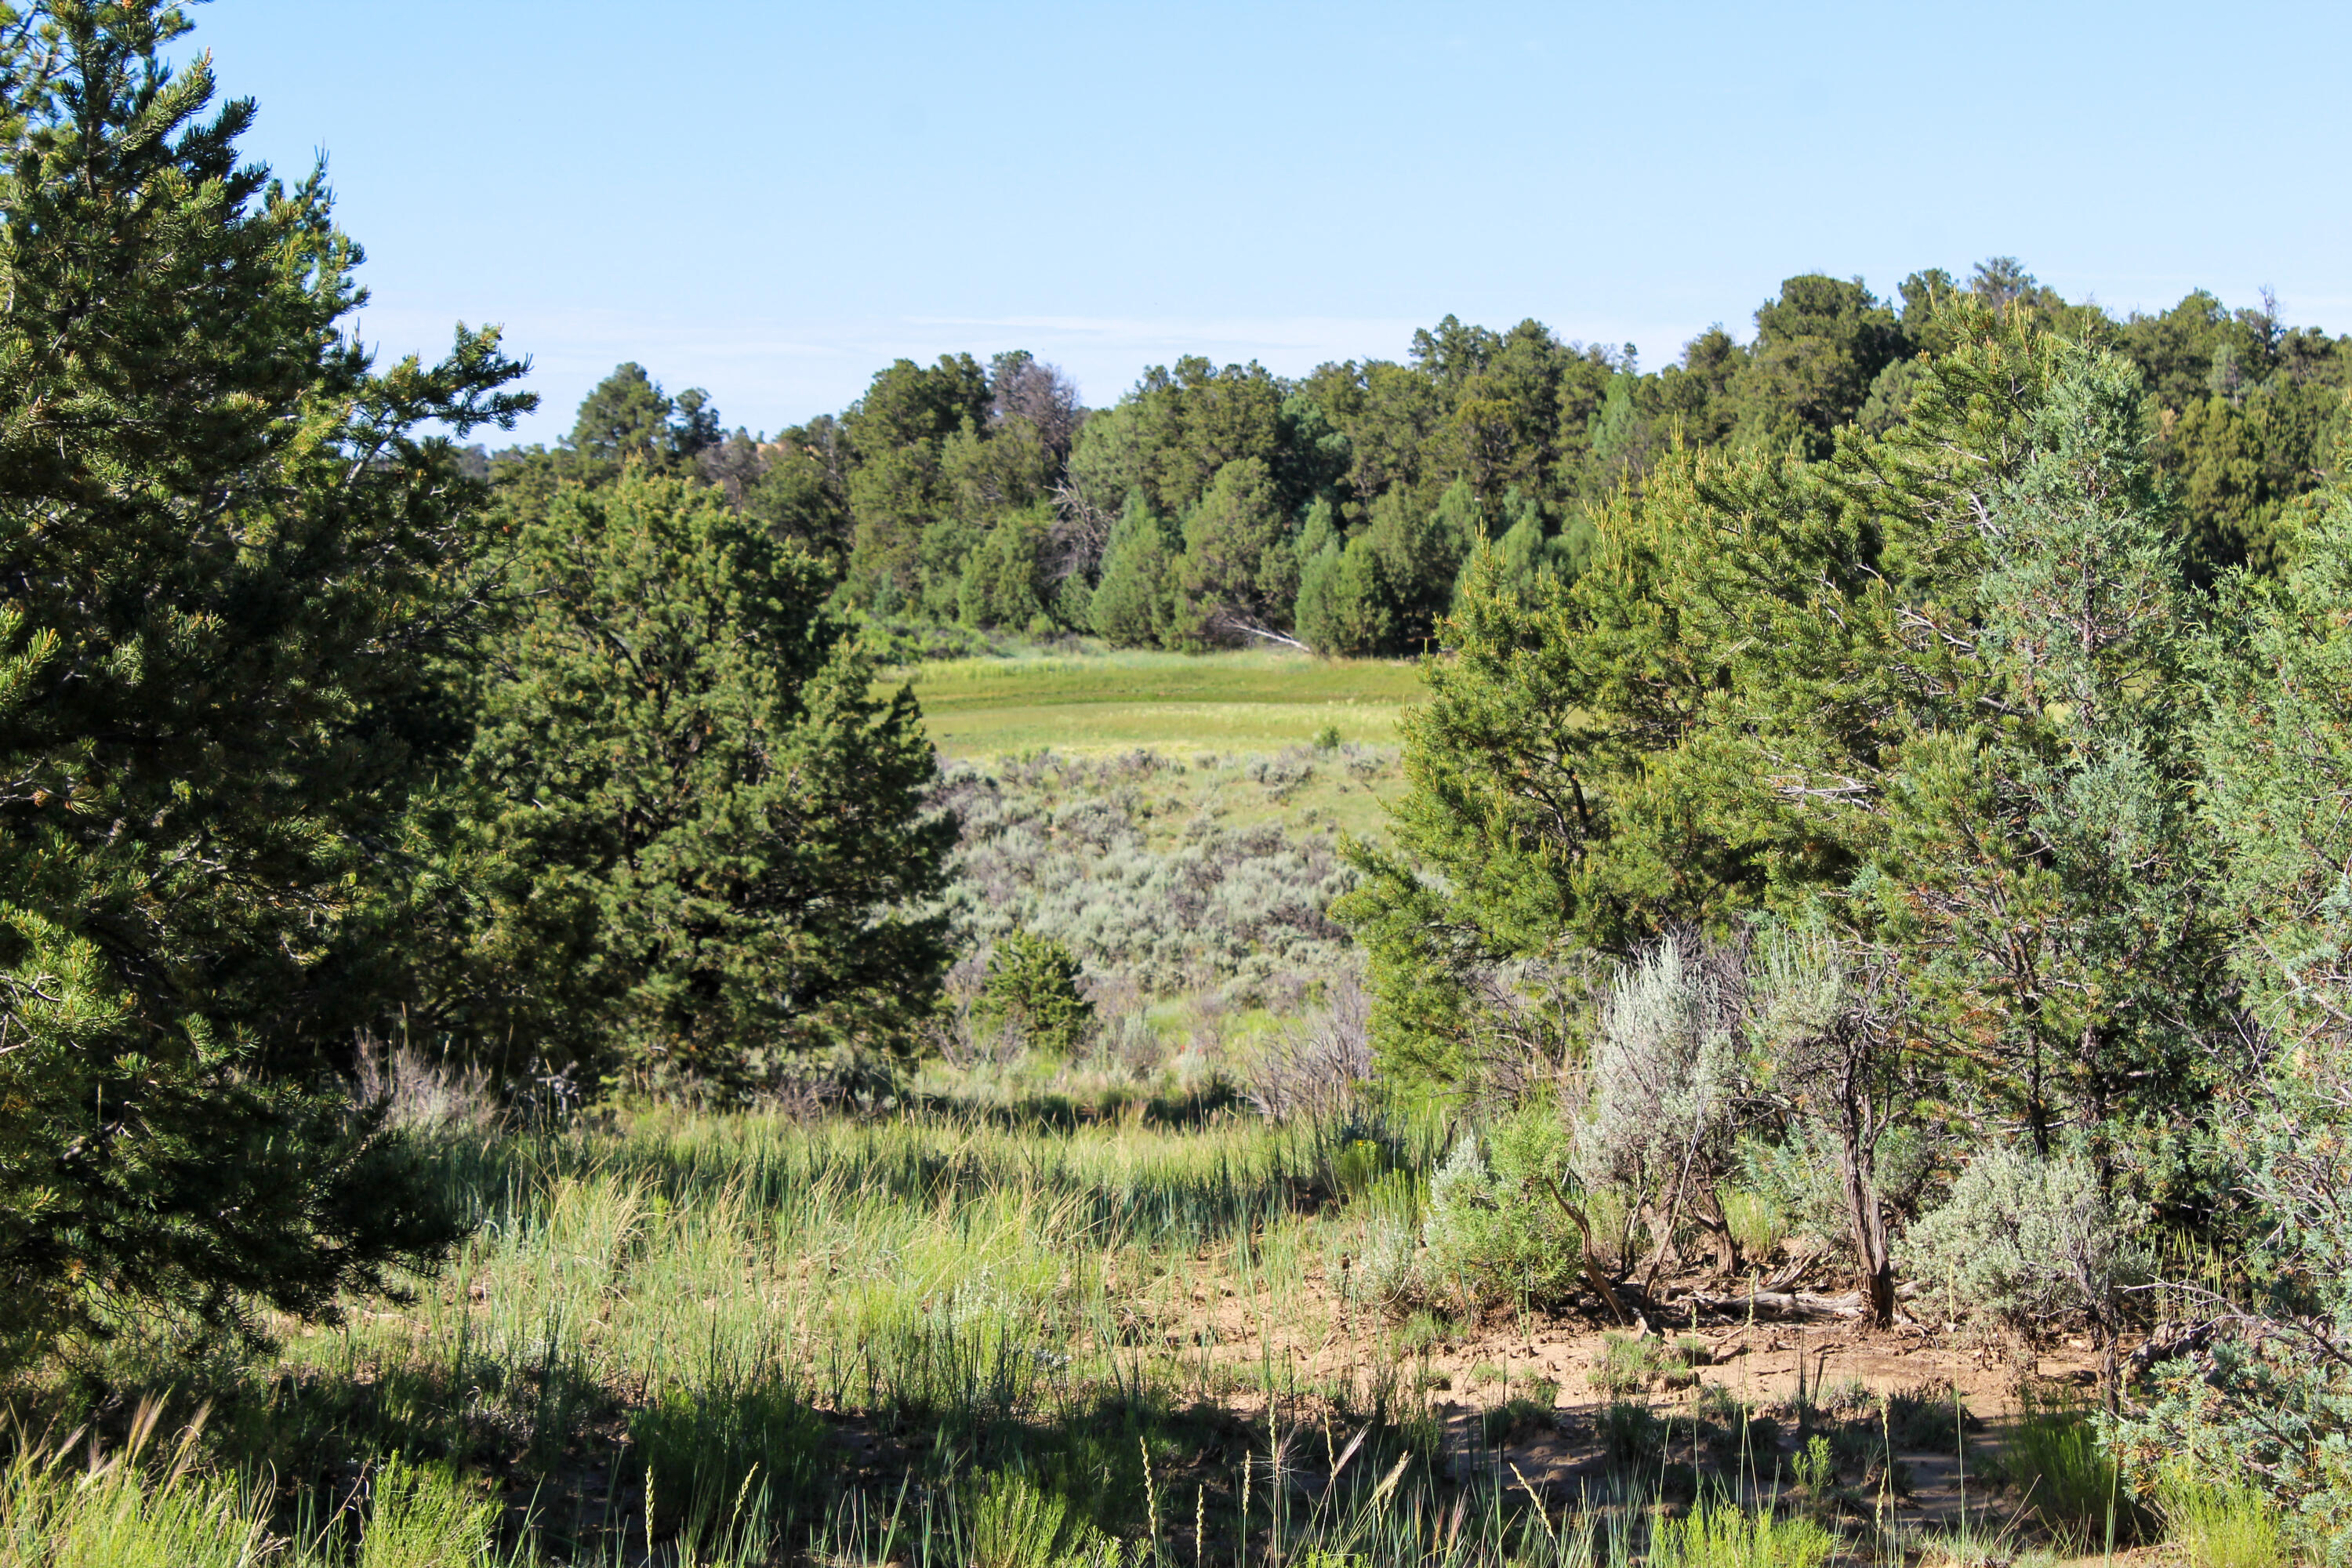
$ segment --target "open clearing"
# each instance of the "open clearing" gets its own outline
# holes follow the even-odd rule
[[[1476,1564],[1600,1568],[1644,1537],[1653,1498],[1676,1510],[1720,1486],[1817,1542],[1781,1568],[1895,1560],[1958,1563],[1967,1529],[1990,1562],[2041,1543],[2084,1546],[2032,1521],[2033,1475],[1988,1476],[2015,1419],[2018,1370],[1909,1326],[1892,1333],[1722,1320],[1643,1328],[1642,1382],[1608,1381],[1628,1342],[1571,1313],[1399,1310],[1364,1294],[1356,1263],[1380,1230],[1418,1212],[1443,1131],[1431,1125],[1369,1164],[1362,1140],[1337,1128],[1268,1126],[1205,1082],[1190,1093],[1080,1092],[1066,1070],[1034,1066],[978,1077],[931,1068],[906,1112],[882,1121],[645,1109],[541,1135],[446,1130],[442,1167],[485,1222],[447,1268],[407,1302],[369,1302],[326,1331],[289,1323],[283,1357],[213,1382],[207,1442],[260,1486],[248,1508],[350,1496],[389,1452],[449,1466],[462,1496],[551,1563],[824,1563]],[[1084,1552],[1006,1556],[974,1549],[1013,1499],[1050,1511]],[[2092,1358],[2066,1352],[2036,1368],[2042,1388],[2081,1387]],[[120,1386],[169,1387],[162,1365]]]
[[[1180,756],[1194,750],[1267,752],[1310,742],[1329,728],[1343,741],[1386,745],[1395,741],[1398,715],[1422,693],[1418,667],[1410,660],[1325,660],[1297,653],[1254,650],[1195,655],[1153,652],[1030,655],[933,662],[886,671],[886,683],[911,682],[936,745],[950,757],[980,757],[1045,748],[1082,753],[1150,747]]]

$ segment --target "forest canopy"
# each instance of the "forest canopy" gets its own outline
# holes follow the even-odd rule
[[[724,489],[732,505],[832,563],[838,605],[883,620],[1101,637],[1118,646],[1198,648],[1257,641],[1294,642],[1325,654],[1395,655],[1430,647],[1475,544],[1495,543],[1509,582],[1574,576],[1588,555],[1599,511],[1676,451],[1769,452],[1827,458],[1841,430],[1878,437],[1904,424],[1937,356],[1961,341],[1972,310],[2028,311],[2052,333],[2114,353],[2141,376],[2154,475],[2178,495],[2181,572],[2200,586],[2231,566],[2276,571],[2288,512],[2328,477],[2352,373],[2346,340],[2284,322],[2272,300],[2233,309],[2199,290],[2161,313],[2124,316],[2063,300],[2010,258],[1993,258],[1961,279],[1935,268],[1912,274],[1885,300],[1856,279],[1792,277],[1757,309],[1747,342],[1716,325],[1689,342],[1676,363],[1644,372],[1632,347],[1572,342],[1532,319],[1500,331],[1448,319],[1414,333],[1404,359],[1329,363],[1297,379],[1193,356],[1150,368],[1111,406],[1087,411],[1065,376],[1025,353],[893,363],[848,409],[766,436],[725,431],[704,393],[668,397],[637,365],[623,366],[588,398],[572,436],[554,447],[476,453],[506,485],[532,489],[633,459],[688,470]]]

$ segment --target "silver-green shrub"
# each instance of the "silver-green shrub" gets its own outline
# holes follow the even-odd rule
[[[1465,1135],[1432,1177],[1423,1235],[1430,1279],[1468,1305],[1487,1305],[1523,1297],[1534,1300],[1555,1300],[1572,1289],[1581,1274],[1580,1239],[1557,1196],[1570,1173],[1570,1148],[1560,1121],[1551,1106],[1536,1101],[1495,1124],[1484,1141]]]
[[[2152,1262],[2102,1186],[2092,1162],[2077,1150],[2061,1150],[2045,1160],[2026,1147],[1990,1149],[1972,1161],[1955,1182],[1948,1200],[1911,1226],[1897,1249],[1906,1267],[1953,1321],[1999,1323],[2033,1332],[2063,1320],[2085,1318],[2112,1328],[2119,1290],[2149,1276]]]
[[[934,799],[961,824],[952,894],[961,937],[971,946],[986,946],[1020,929],[1066,942],[1094,974],[1125,976],[1149,994],[1167,995],[1215,987],[1246,999],[1281,994],[1341,966],[1349,943],[1325,910],[1354,879],[1327,836],[1295,834],[1273,824],[1227,829],[1202,814],[1172,837],[1141,786],[1183,766],[1145,751],[1094,762],[1045,752],[1000,762],[991,769],[960,763],[945,770]],[[1231,768],[1238,783],[1252,764]],[[1213,759],[1197,767],[1223,770]]]
[[[1578,1173],[1593,1184],[1622,1183],[1644,1191],[1656,1186],[1663,1172],[1683,1164],[1688,1147],[1716,1138],[1728,1127],[1739,1058],[1738,1040],[1722,1005],[1720,982],[1696,961],[1696,942],[1670,935],[1624,968],[1604,994],[1599,1034],[1591,1052],[1583,1114],[1574,1123]]]
[[[1837,1135],[1822,1120],[1799,1119],[1779,1138],[1750,1137],[1740,1144],[1737,1161],[1738,1184],[1785,1215],[1790,1232],[1836,1259],[1853,1260],[1854,1247]],[[1902,1123],[1886,1129],[1876,1148],[1875,1182],[1890,1219],[1898,1224],[1915,1217],[1939,1188],[1937,1142],[1925,1128]]]
[[[1709,1218],[1715,1187],[1728,1171],[1741,1082],[1742,1049],[1737,1014],[1739,983],[1732,953],[1709,951],[1697,938],[1670,934],[1622,968],[1602,994],[1597,1032],[1583,1078],[1581,1104],[1572,1120],[1574,1172],[1589,1190],[1622,1190],[1651,1215],[1654,1247],[1663,1256],[1677,1216]]]

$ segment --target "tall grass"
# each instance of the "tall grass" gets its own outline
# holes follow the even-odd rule
[[[1273,1124],[1231,1114],[1183,1124],[1024,1117],[1011,1104],[858,1121],[663,1107],[562,1131],[496,1133],[458,1119],[443,1136],[443,1177],[481,1221],[447,1268],[403,1304],[363,1300],[329,1331],[287,1323],[280,1354],[211,1368],[211,1417],[163,1442],[158,1403],[128,1422],[49,1390],[62,1438],[0,1435],[0,1568],[149,1563],[324,1568],[491,1568],[491,1564],[918,1563],[1619,1564],[1643,1558],[1662,1568],[1819,1568],[1819,1527],[1776,1517],[1769,1497],[1707,1498],[1688,1519],[1652,1527],[1654,1491],[1691,1498],[1700,1432],[1685,1464],[1647,1407],[1627,1405],[1605,1436],[1620,1461],[1611,1494],[1563,1507],[1514,1471],[1500,1447],[1550,1426],[1553,1389],[1515,1376],[1487,1417],[1445,1426],[1423,1397],[1408,1343],[1374,1292],[1352,1286],[1379,1244],[1416,1231],[1445,1127],[1435,1118]],[[2058,1518],[2080,1492],[2075,1430],[2052,1414],[2021,1451],[2060,1481],[2020,1479]],[[128,1326],[100,1371],[124,1389],[188,1381],[191,1366]],[[2203,1529],[2211,1568],[2264,1568],[2180,1510],[2175,1533]],[[1773,1466],[1734,1456],[1751,1479]]]
[[[1648,1559],[1649,1568],[1821,1568],[1837,1543],[1832,1533],[1813,1520],[1801,1517],[1776,1518],[1770,1508],[1749,1509],[1720,1495],[1701,1498],[1685,1518],[1663,1520],[1655,1529]]]
[[[152,1442],[163,1406],[151,1401],[139,1408],[123,1446],[110,1453],[78,1433],[54,1443],[23,1435],[0,1478],[0,1568],[486,1568],[519,1561],[498,1550],[499,1509],[444,1468],[412,1464],[394,1455],[377,1463],[323,1528],[281,1536],[271,1530],[268,1487],[217,1473],[200,1461],[201,1414],[163,1450]]]
[[[161,1407],[150,1403],[136,1415],[127,1447],[110,1456],[82,1448],[80,1431],[53,1442],[18,1432],[15,1453],[0,1474],[0,1568],[243,1568],[261,1561],[269,1543],[262,1500],[247,1489],[207,1475],[196,1468],[198,1426],[192,1424],[154,1465],[151,1446]]]
[[[2167,1475],[2158,1486],[2157,1500],[2168,1541],[2180,1548],[2192,1568],[2278,1568],[2287,1558],[2284,1538],[2273,1505],[2243,1485],[2219,1484],[2184,1470]]]
[[[2123,1485],[2116,1458],[2102,1442],[2089,1411],[2077,1403],[2028,1394],[1998,1460],[2002,1473],[2021,1498],[2021,1511],[2037,1521],[2062,1545],[2078,1552],[2136,1543],[2149,1521],[2133,1492]]]

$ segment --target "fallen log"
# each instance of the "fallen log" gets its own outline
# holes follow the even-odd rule
[[[1863,1317],[1866,1310],[1863,1295],[1858,1290],[1832,1298],[1807,1291],[1776,1291],[1761,1289],[1736,1294],[1717,1294],[1691,1291],[1686,1299],[1701,1310],[1738,1318],[1828,1320],[1850,1320]]]
[[[2129,1355],[2128,1362],[2131,1374],[2136,1377],[2146,1373],[2160,1361],[2197,1353],[2208,1345],[2220,1323],[2215,1321],[2199,1324],[2179,1324],[2159,1328]]]

